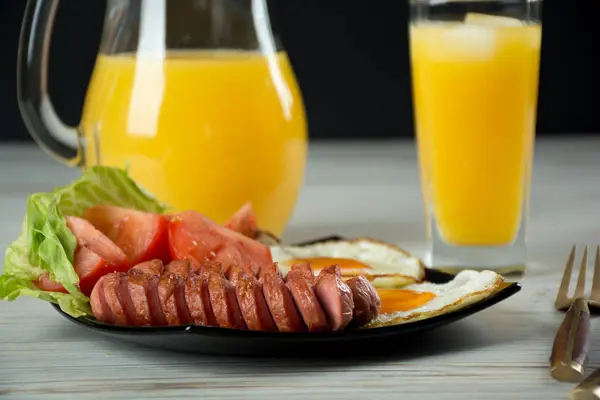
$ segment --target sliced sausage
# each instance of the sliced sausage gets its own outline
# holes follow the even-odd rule
[[[165,266],[165,271],[172,273],[181,277],[185,279],[192,273],[192,268],[190,262],[187,260],[174,260]]]
[[[149,279],[153,276],[136,269],[129,270],[127,282],[129,294],[137,317],[136,325],[141,326],[149,326],[153,325],[151,315],[150,307],[148,299],[147,290],[149,283]]]
[[[154,275],[160,275],[164,269],[162,261],[158,259],[149,261],[138,264],[131,269],[136,270],[147,274]]]
[[[235,288],[231,282],[226,279],[222,271],[214,267],[207,272],[208,276],[208,286],[211,305],[216,319],[220,327],[239,329],[245,329],[245,324],[237,302]]]
[[[265,300],[261,283],[257,279],[254,275],[250,275],[241,267],[233,267],[231,270],[232,279],[229,280],[234,284],[236,291],[236,296],[240,311],[248,329],[250,330],[270,332],[277,330],[272,318],[267,304]]]
[[[297,263],[293,265],[292,266],[290,270],[291,271],[296,271],[300,272],[310,285],[314,285],[315,281],[315,279],[313,271],[311,267],[310,263],[306,262],[307,263]]]
[[[337,265],[333,265],[329,266],[322,269],[321,270],[317,278],[317,280],[323,275],[328,273],[332,273],[337,276],[342,277],[342,275],[341,268]]]
[[[95,317],[98,321],[110,324],[114,324],[114,320],[111,309],[108,304],[105,294],[105,289],[104,284],[107,279],[109,279],[110,275],[105,275],[98,281],[94,287],[90,296],[90,303],[92,311]]]
[[[122,307],[125,312],[126,320],[127,318],[128,325],[136,326],[140,326],[143,324],[143,320],[140,316],[139,318],[130,293],[129,286],[129,278],[128,274],[124,272],[121,272],[116,274],[118,277],[118,281],[116,287],[117,296]]]
[[[117,287],[119,283],[120,277],[117,273],[112,273],[105,276],[103,287],[106,301],[112,313],[114,323],[118,325],[127,325],[127,318],[124,310],[119,299],[117,292]]]
[[[166,326],[168,323],[164,312],[159,293],[159,285],[160,277],[157,275],[149,275],[147,280],[146,293],[149,306],[151,320],[152,326]]]
[[[305,331],[306,328],[299,314],[293,299],[278,270],[277,273],[267,274],[261,277],[261,281],[263,285],[263,293],[271,315],[277,327],[280,332],[298,332]]]
[[[225,269],[221,263],[217,262],[210,262],[212,263],[207,263],[197,268],[196,273],[201,276],[207,279],[208,279],[209,274],[212,270],[216,273],[226,274],[225,273]]]
[[[163,273],[160,277],[158,284],[158,292],[160,300],[160,304],[164,313],[168,325],[180,325],[180,320],[175,298],[175,289],[180,280],[180,279],[177,275],[170,273]]]
[[[371,321],[379,315],[381,304],[381,300],[374,286],[362,275],[351,278],[345,282],[350,288],[353,295],[354,307],[352,325],[362,325]]]
[[[186,284],[186,280],[178,276],[176,283],[174,292],[175,300],[176,307],[179,319],[181,324],[188,325],[193,324],[193,319],[186,300],[185,290]]]
[[[197,275],[190,275],[185,282],[185,299],[192,319],[194,324],[208,326],[218,326],[218,323],[214,315],[210,301],[210,298],[207,279]]]
[[[280,275],[280,271],[276,262],[271,264],[261,266],[258,274],[258,278],[262,280],[265,275],[271,274],[275,274]]]
[[[310,332],[322,332],[330,329],[327,319],[315,293],[313,287],[305,277],[305,273],[300,269],[295,269],[289,271],[286,277],[286,284],[299,311],[307,327]]]
[[[315,286],[315,291],[320,302],[327,316],[331,326],[334,331],[340,330],[346,327],[352,319],[354,306],[353,295],[349,286],[335,273],[335,269],[330,269],[325,272],[321,272]]]

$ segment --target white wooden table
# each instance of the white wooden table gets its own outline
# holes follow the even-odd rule
[[[326,361],[216,357],[163,352],[113,341],[73,325],[40,301],[28,299],[0,303],[0,399],[179,399],[183,398],[332,399],[398,398],[411,399],[565,399],[573,385],[557,383],[548,376],[548,360],[554,335],[563,315],[553,310],[552,304],[569,247],[573,243],[600,242],[600,139],[574,139],[566,138],[538,141],[534,172],[530,230],[530,261],[521,292],[508,300],[469,318],[438,330],[433,340],[417,341],[409,354],[397,354],[391,348],[389,357],[351,361],[333,360]],[[383,142],[378,144],[316,144],[311,147],[309,165],[303,191],[285,240],[295,241],[333,233],[349,236],[368,235],[396,242],[420,255],[424,233],[414,142],[393,143]],[[0,146],[0,244],[3,248],[18,235],[26,197],[31,192],[48,190],[68,182],[77,176],[77,171],[61,166],[32,146]],[[600,333],[594,336],[588,371],[600,366]]]

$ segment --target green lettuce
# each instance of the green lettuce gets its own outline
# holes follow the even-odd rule
[[[0,299],[11,301],[23,296],[29,296],[57,304],[66,313],[74,317],[88,316],[92,315],[88,297],[81,293],[78,286],[79,280],[73,266],[76,239],[66,225],[65,215],[80,216],[91,206],[102,204],[131,208],[147,212],[162,213],[166,211],[166,206],[160,203],[131,179],[126,170],[108,167],[95,166],[86,170],[81,177],[70,184],[48,193],[36,193],[27,198],[27,209],[20,236],[6,248],[3,273],[0,277]],[[38,289],[32,282],[47,273],[53,281],[61,283],[68,293],[48,292]]]

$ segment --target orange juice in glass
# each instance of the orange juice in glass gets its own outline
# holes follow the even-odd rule
[[[211,0],[203,2],[188,0],[108,0],[102,40],[85,99],[81,122],[77,128],[66,127],[54,116],[41,78],[45,73],[44,47],[48,38],[37,35],[39,28],[52,23],[54,1],[29,0],[21,44],[19,91],[21,110],[33,136],[42,147],[72,165],[80,166],[103,165],[128,168],[132,177],[161,200],[177,210],[194,209],[223,224],[239,207],[249,201],[253,204],[259,226],[278,235],[282,234],[291,215],[302,184],[307,150],[307,130],[302,97],[286,52],[271,32],[265,1]],[[26,54],[34,54],[33,61]]]
[[[526,258],[525,232],[535,131],[541,39],[540,2],[536,1],[426,1],[414,0],[410,33],[413,91],[422,191],[427,215],[429,250],[426,262],[432,266],[445,269],[482,268],[506,271],[524,269]]]

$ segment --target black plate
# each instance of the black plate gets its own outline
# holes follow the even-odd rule
[[[51,304],[60,314],[76,324],[113,338],[155,348],[193,353],[232,355],[276,356],[344,355],[351,349],[373,349],[384,346],[391,341],[402,340],[402,336],[410,335],[443,326],[483,310],[519,292],[522,286],[515,282],[507,283],[488,297],[458,310],[423,320],[396,325],[369,329],[350,329],[339,332],[319,333],[272,333],[199,326],[195,325],[185,326],[151,327],[130,327],[105,324],[90,318],[74,318],[65,313],[57,305]],[[435,283],[444,283],[453,279],[454,275],[431,269],[426,269],[426,280]],[[333,236],[316,241],[340,238]]]

